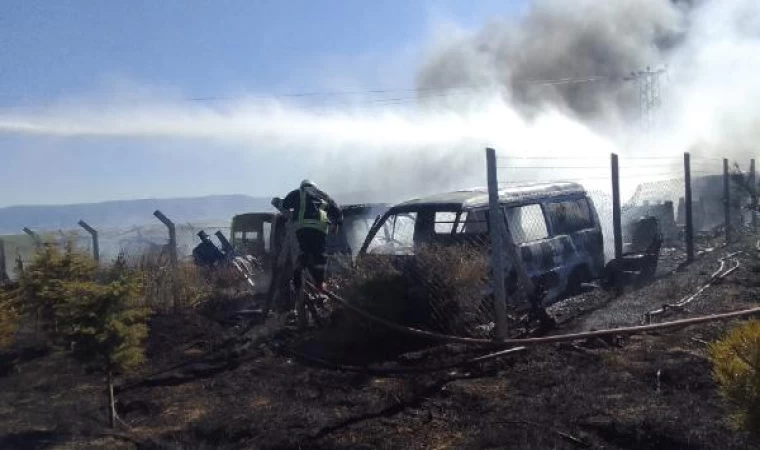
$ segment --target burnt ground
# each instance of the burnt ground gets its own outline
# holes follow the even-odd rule
[[[106,448],[143,449],[409,448],[430,449],[461,448],[571,449],[584,448],[627,449],[756,449],[758,444],[730,427],[727,419],[729,411],[711,378],[705,343],[720,337],[732,323],[714,323],[620,339],[600,340],[538,347],[504,358],[434,373],[381,375],[322,368],[292,355],[289,348],[322,357],[337,357],[325,332],[315,331],[303,337],[276,321],[254,328],[247,341],[234,340],[236,329],[196,313],[153,317],[148,347],[148,363],[137,373],[121,379],[117,393],[119,413],[126,425],[113,432],[107,430],[103,376],[86,372],[63,351],[23,347],[0,356],[0,449]],[[560,333],[642,323],[644,313],[691,293],[718,268],[718,258],[741,248],[740,268],[689,304],[686,311],[668,313],[658,321],[755,306],[760,290],[760,259],[751,239],[727,248],[717,248],[677,271],[683,256],[674,251],[655,282],[617,298],[597,290],[554,306]],[[398,350],[399,340],[367,329],[369,343],[335,338],[352,356],[351,365],[378,359],[377,347],[386,350],[385,359]],[[449,347],[406,355],[405,362],[415,367],[436,365],[473,355],[473,349]],[[355,331],[364,329],[356,320],[346,316],[336,325]]]

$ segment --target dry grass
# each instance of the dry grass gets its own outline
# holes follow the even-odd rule
[[[382,256],[371,255],[359,260],[355,267],[340,275],[334,283],[343,296],[376,315],[403,324],[422,326],[444,332],[462,335],[475,334],[474,327],[492,321],[492,314],[484,295],[487,287],[487,256],[479,247],[429,245],[418,250],[414,256],[402,261]]]
[[[126,258],[125,263],[131,270],[136,271],[141,280],[145,305],[156,311],[179,310],[197,307],[211,296],[213,285],[206,278],[198,267],[188,262],[178,262],[175,267],[165,254],[149,252],[135,257]]]

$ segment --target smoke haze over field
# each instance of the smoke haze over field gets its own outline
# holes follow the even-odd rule
[[[605,164],[611,151],[629,155],[678,156],[684,152],[749,160],[760,140],[760,83],[756,81],[760,68],[760,6],[755,0],[693,1],[645,0],[593,1],[536,0],[518,17],[496,18],[479,30],[463,30],[449,24],[433,35],[417,72],[417,92],[355,95],[346,105],[332,104],[315,107],[277,98],[241,97],[215,105],[151,97],[149,101],[73,101],[33,110],[0,110],[0,134],[63,139],[132,139],[140,146],[173,139],[212,142],[243,152],[276,155],[279,159],[296,158],[316,168],[313,172],[296,174],[284,186],[308,175],[332,191],[380,191],[379,200],[397,200],[409,195],[485,184],[483,148],[491,145],[507,156],[599,157],[597,164]],[[662,80],[663,103],[657,129],[650,140],[643,140],[637,125],[639,94],[637,83],[623,78],[648,66],[669,68]],[[584,177],[576,171],[556,170],[520,173],[525,180]],[[580,79],[578,83],[548,84],[537,80]],[[586,184],[606,184],[589,179]]]
[[[561,0],[538,0],[523,17],[496,19],[477,32],[442,40],[418,73],[418,84],[422,88],[494,83],[504,88],[505,95],[524,113],[539,112],[548,105],[563,108],[586,118],[595,118],[612,114],[630,117],[638,99],[631,83],[622,83],[622,78],[648,65],[662,63],[673,48],[684,37],[687,11],[664,0],[624,0],[609,2],[586,0],[569,2]],[[534,80],[585,79],[604,76],[605,80],[553,86],[533,85]]]

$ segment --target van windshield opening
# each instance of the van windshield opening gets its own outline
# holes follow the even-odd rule
[[[343,226],[346,237],[347,243],[353,254],[353,257],[359,251],[374,222],[374,217],[370,217],[358,215],[354,216],[349,216],[344,219]]]
[[[389,215],[383,223],[376,231],[367,248],[367,253],[374,254],[406,254],[411,253],[414,243],[414,232],[417,216],[417,212],[408,212]]]

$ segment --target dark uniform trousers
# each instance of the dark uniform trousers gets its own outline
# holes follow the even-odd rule
[[[300,289],[302,277],[302,269],[306,268],[309,272],[314,280],[315,286],[321,288],[325,278],[326,254],[326,234],[319,230],[311,228],[302,228],[296,231],[296,236],[300,247],[299,262],[294,273],[294,279],[295,287]]]

